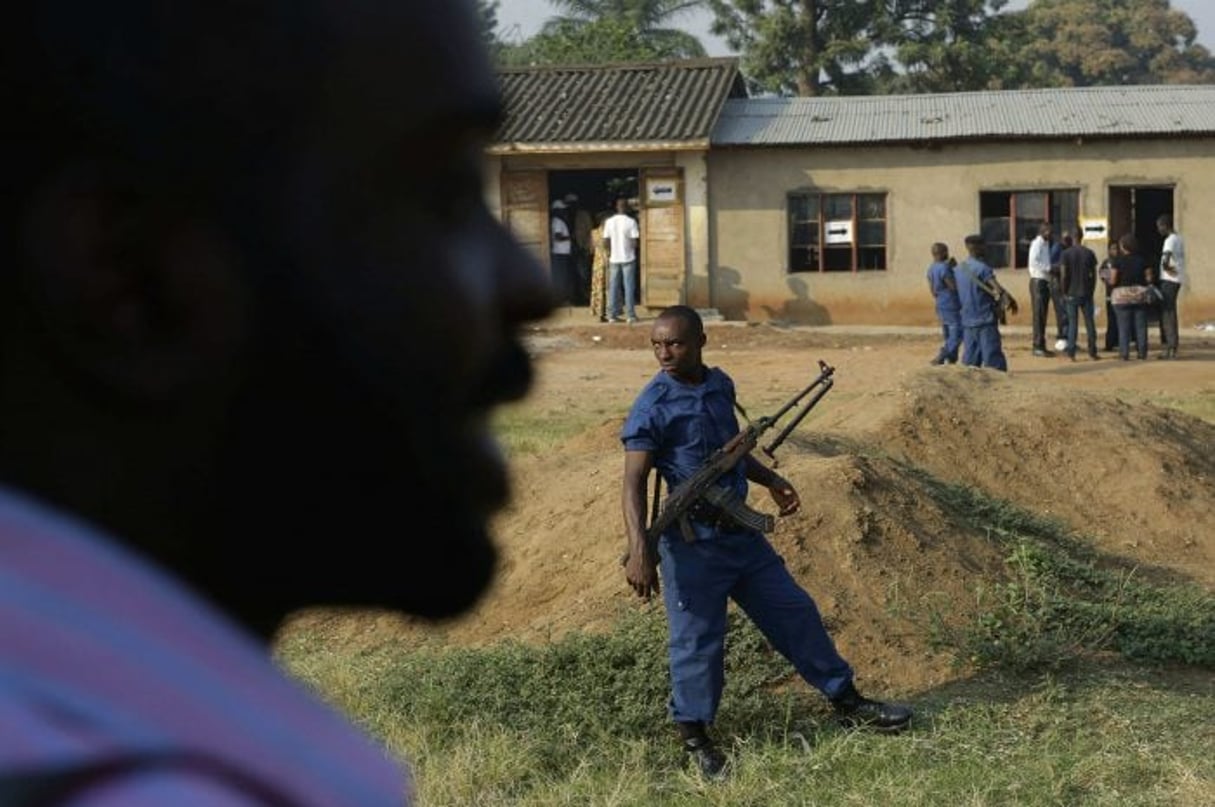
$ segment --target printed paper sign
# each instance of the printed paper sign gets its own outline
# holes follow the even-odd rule
[[[1108,232],[1108,228],[1106,220],[1102,218],[1091,218],[1089,219],[1082,219],[1081,224],[1082,232],[1085,240],[1101,240],[1107,238]]]
[[[678,201],[678,191],[677,180],[671,179],[652,179],[647,182],[647,202],[652,204],[655,203],[672,203]]]
[[[826,222],[826,236],[825,240],[827,244],[851,244],[853,241],[853,224],[852,220],[838,220]]]

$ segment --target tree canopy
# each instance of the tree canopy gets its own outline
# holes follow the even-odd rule
[[[887,71],[885,59],[877,50],[886,18],[885,5],[881,0],[706,0],[714,16],[713,33],[723,37],[731,47],[742,55],[742,70],[754,87],[772,93],[814,96],[829,90],[841,93],[861,93],[874,91],[874,79]]]
[[[906,1],[897,5],[884,37],[893,51],[898,68],[887,76],[882,91],[899,93],[946,92],[993,88],[1016,83],[1012,66],[1017,61],[1013,54],[1024,37],[1019,18],[1015,15],[997,13],[1007,4],[1007,0],[921,0],[917,2]]]
[[[499,0],[478,0],[491,49],[500,65],[542,65],[666,60],[705,56],[703,44],[678,27],[682,17],[696,9],[709,10],[713,19],[711,30],[739,54],[742,72],[754,91],[791,95],[945,92],[988,89],[1131,84],[1215,83],[1215,57],[1199,43],[1193,20],[1166,0],[1031,0],[1024,10],[1006,11],[1008,0],[548,0],[557,12],[535,36],[518,43],[504,43],[496,30]]]
[[[539,33],[525,42],[501,50],[501,63],[512,65],[542,65],[631,61],[655,61],[702,57],[706,54],[703,44],[695,37],[672,25],[687,12],[701,5],[704,0],[550,0],[551,4],[565,13],[549,19]]]
[[[1207,48],[1196,44],[1197,29],[1189,15],[1171,8],[1170,0],[1036,0],[1023,13],[1023,41],[1019,44],[1020,83],[1025,86],[1086,86],[1097,85],[1205,83],[1215,82],[1215,61]]]

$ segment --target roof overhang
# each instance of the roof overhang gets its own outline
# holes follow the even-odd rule
[[[493,156],[529,154],[583,154],[594,153],[677,152],[708,151],[711,145],[709,138],[681,141],[648,141],[565,143],[494,143],[487,147],[486,153]]]

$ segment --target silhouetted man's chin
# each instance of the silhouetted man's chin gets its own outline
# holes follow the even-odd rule
[[[270,638],[291,613],[311,607],[386,610],[434,622],[459,617],[475,606],[489,586],[496,568],[497,553],[483,529],[429,526],[430,541],[413,547],[407,538],[395,538],[401,547],[393,547],[394,539],[386,536],[376,551],[364,545],[342,547],[340,540],[323,543],[315,540],[284,557],[229,558],[227,563],[211,557],[209,572],[196,575],[200,583],[218,602],[249,615],[248,622],[255,632]],[[379,557],[367,557],[371,551]]]
[[[483,530],[456,538],[436,525],[434,529],[436,541],[431,551],[413,551],[417,564],[415,569],[403,569],[400,592],[390,607],[427,619],[437,620],[459,616],[473,607],[489,586],[495,570],[497,553]]]

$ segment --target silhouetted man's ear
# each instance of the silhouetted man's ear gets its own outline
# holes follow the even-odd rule
[[[230,374],[246,330],[246,292],[238,272],[238,254],[223,233],[202,215],[177,206],[169,194],[159,193],[136,180],[121,165],[76,164],[52,174],[36,189],[24,223],[25,247],[21,281],[31,325],[44,336],[67,370],[119,399],[140,404],[169,404],[213,385]]]

